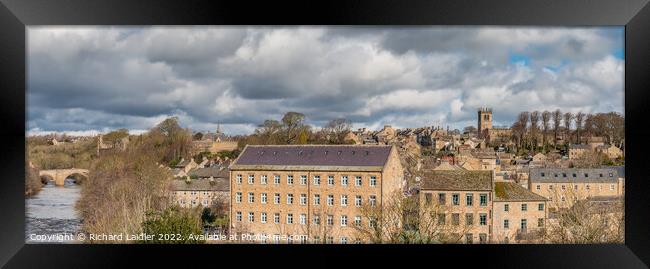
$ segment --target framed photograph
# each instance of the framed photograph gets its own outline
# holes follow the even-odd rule
[[[331,263],[345,257],[357,263],[379,262],[377,252],[405,263],[424,260],[470,262],[490,267],[646,268],[650,262],[650,236],[646,174],[646,126],[650,9],[646,1],[530,2],[415,1],[407,3],[356,2],[299,4],[293,12],[286,3],[236,4],[228,1],[215,3],[72,1],[2,1],[0,9],[3,104],[5,117],[5,185],[2,189],[2,263],[10,267],[132,267],[131,259],[140,259],[157,263],[268,264],[284,262],[277,256],[290,253],[310,262],[330,254]]]

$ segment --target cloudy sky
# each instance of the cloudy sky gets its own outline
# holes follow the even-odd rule
[[[377,129],[387,123],[397,127],[441,126],[461,129],[468,125],[476,125],[476,109],[487,105],[493,108],[495,125],[510,125],[520,111],[553,110],[593,112],[624,111],[624,27],[589,28],[438,27],[101,27],[28,27],[27,133],[32,134],[56,132],[83,134],[126,128],[136,132],[148,129],[168,116],[178,116],[182,125],[200,131],[215,130],[218,123],[225,132],[232,134],[248,133],[266,119],[280,119],[286,111],[303,112],[311,125],[321,126],[330,119],[344,117],[352,120],[354,128],[366,127]]]

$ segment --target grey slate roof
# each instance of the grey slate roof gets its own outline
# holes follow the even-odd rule
[[[207,179],[197,179],[191,180],[189,184],[184,180],[172,180],[172,190],[175,191],[229,191],[230,183],[228,178],[215,178],[212,183]]]
[[[436,170],[423,173],[421,189],[424,190],[467,190],[488,191],[492,191],[492,171],[460,170]]]
[[[495,182],[495,195],[494,202],[507,201],[547,201],[546,198],[536,194],[523,187],[516,183],[512,182]]]
[[[228,178],[229,176],[229,169],[226,168],[228,167],[216,165],[211,167],[201,168],[195,169],[187,173],[190,177],[195,176],[199,177],[200,178],[207,178],[211,177],[218,178]]]
[[[617,182],[618,176],[617,168],[593,168],[589,169],[569,168],[530,168],[529,180],[532,182],[553,183],[590,182]]]
[[[310,167],[320,166],[329,167],[382,167],[386,164],[391,150],[391,146],[347,145],[283,145],[279,146],[275,145],[271,146],[267,145],[249,145],[243,151],[230,168],[235,169],[257,166]]]

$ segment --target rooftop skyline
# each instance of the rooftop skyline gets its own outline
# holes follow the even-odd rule
[[[216,130],[218,123],[226,134],[247,134],[266,119],[280,119],[288,110],[305,113],[308,125],[322,126],[330,119],[344,117],[351,120],[354,128],[380,129],[385,123],[397,128],[437,125],[457,129],[476,124],[476,110],[481,107],[492,107],[495,126],[510,126],[520,111],[556,110],[591,113],[615,111],[623,114],[624,43],[622,27],[558,28],[554,27],[235,27],[53,27],[28,27],[27,132],[33,134],[56,132],[82,134],[124,128],[136,132],[148,129],[169,116],[178,116],[182,125],[199,131]]]

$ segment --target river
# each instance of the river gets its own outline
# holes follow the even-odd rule
[[[81,220],[75,209],[75,204],[80,196],[81,187],[73,182],[73,179],[68,178],[63,186],[55,186],[53,182],[48,182],[39,193],[30,197],[26,198],[26,233],[25,235],[27,243],[75,243],[73,239],[81,226]]]

